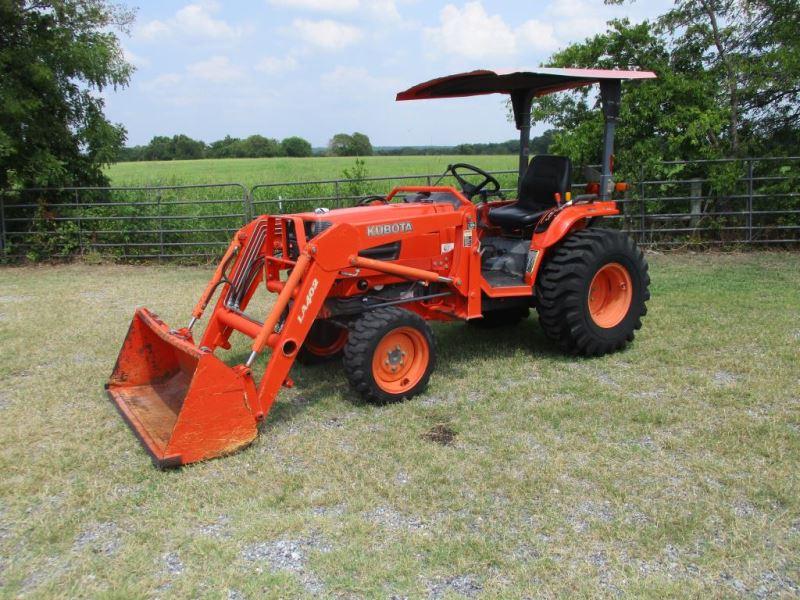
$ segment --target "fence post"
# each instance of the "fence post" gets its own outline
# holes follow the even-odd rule
[[[753,206],[754,186],[753,177],[754,173],[753,160],[749,158],[748,163],[748,190],[747,213],[747,241],[752,243],[753,237]]]
[[[160,188],[157,192],[157,217],[159,237],[159,262],[163,261],[165,252],[164,251],[164,232],[162,215],[161,210],[161,204],[162,194]]]
[[[254,213],[252,195],[252,190],[247,188],[242,184],[243,195],[243,199],[244,225],[250,222],[254,217]]]
[[[0,251],[5,251],[6,247],[6,238],[5,215],[4,203],[5,197],[5,190],[0,191]]]
[[[337,179],[335,182],[334,180],[335,196],[335,205],[337,208],[341,207],[340,198],[339,183]]]
[[[644,166],[640,164],[640,172],[639,176],[640,186],[640,230],[639,239],[640,243],[645,243],[646,219],[645,185],[645,179]]]
[[[691,210],[690,226],[693,228],[697,228],[702,214],[702,180],[698,179],[693,179],[690,184]]]
[[[83,253],[84,249],[83,245],[82,224],[80,205],[79,190],[75,189],[75,203],[77,219],[78,229],[78,237],[79,249],[80,253]]]

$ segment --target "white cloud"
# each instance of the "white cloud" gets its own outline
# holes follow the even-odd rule
[[[194,77],[200,79],[215,83],[219,83],[228,82],[240,79],[244,76],[244,69],[231,63],[227,56],[215,56],[205,60],[190,64],[187,68],[187,72]]]
[[[334,13],[353,13],[357,11],[361,14],[380,20],[395,20],[401,18],[396,5],[396,0],[267,0],[268,4],[279,7],[317,12]]]
[[[531,47],[537,50],[547,51],[551,51],[557,48],[559,44],[552,25],[536,20],[529,20],[522,24],[515,32],[518,43],[522,46],[526,46]]]
[[[440,11],[440,26],[424,30],[429,40],[439,46],[444,52],[473,59],[515,56],[521,49],[530,48],[546,51],[555,49],[558,45],[552,26],[547,23],[533,19],[525,22],[515,29],[511,28],[500,15],[488,15],[480,0],[465,3],[462,9],[450,3]]]
[[[619,16],[620,8],[611,6],[588,2],[584,0],[560,0],[551,3],[547,11],[560,37],[566,37],[571,41],[576,41],[606,31],[606,22],[615,16]]]
[[[284,7],[294,9],[299,9],[323,12],[348,12],[353,11],[359,8],[360,4],[359,0],[267,0],[269,5]]]
[[[213,13],[219,12],[220,6],[214,2],[199,2],[186,5],[177,11],[174,16],[165,21],[155,20],[145,23],[136,32],[142,38],[149,40],[162,39],[166,37],[186,37],[201,38],[205,40],[226,41],[240,38],[250,31],[249,27],[231,25],[225,20],[214,18]]]
[[[182,81],[182,75],[175,73],[165,73],[143,83],[142,84],[143,89],[150,91],[159,91],[173,87]]]
[[[126,47],[122,46],[122,50],[124,58],[127,62],[133,65],[138,68],[146,67],[150,65],[150,60],[133,52]]]
[[[291,55],[282,58],[270,56],[265,57],[256,64],[255,69],[264,73],[273,74],[295,70],[298,65],[297,60]]]
[[[401,17],[396,5],[395,0],[367,0],[365,3],[365,7],[368,13],[374,18],[381,20],[391,21],[400,20]]]
[[[396,91],[402,87],[402,82],[393,77],[377,76],[371,75],[368,70],[362,67],[358,67],[339,65],[332,70],[320,76],[320,82],[323,87],[331,91],[331,95],[341,99],[346,97],[346,103],[350,105],[363,103],[370,104],[376,102],[375,97],[379,98],[378,102],[389,104]],[[359,89],[358,97],[353,97],[352,89]]]
[[[330,50],[338,50],[356,43],[363,37],[363,33],[358,27],[328,19],[316,21],[301,19],[295,19],[292,24],[292,32],[305,42],[311,45]]]

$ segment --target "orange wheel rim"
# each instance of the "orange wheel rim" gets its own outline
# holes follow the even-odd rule
[[[347,343],[348,333],[347,329],[341,328],[336,338],[330,343],[326,345],[313,343],[311,340],[306,340],[305,345],[308,351],[315,355],[322,357],[332,356],[342,350]]]
[[[600,268],[594,277],[589,287],[588,304],[590,314],[596,325],[602,328],[612,328],[621,323],[628,313],[632,303],[633,291],[632,281],[629,271],[622,265],[618,263],[609,263]]]
[[[372,367],[373,374],[376,384],[384,391],[391,394],[399,394],[407,392],[416,386],[423,377],[429,363],[430,353],[427,340],[423,334],[411,327],[400,327],[387,333],[380,341],[373,356]]]

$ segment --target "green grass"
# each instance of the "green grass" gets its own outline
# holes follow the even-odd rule
[[[236,455],[169,472],[158,472],[102,392],[135,306],[148,305],[170,323],[183,324],[210,271],[208,267],[76,265],[0,268],[0,597],[200,598],[375,597],[482,597],[486,598],[636,596],[729,597],[739,595],[786,597],[800,594],[800,351],[800,256],[794,252],[719,255],[650,255],[653,295],[643,329],[629,350],[595,360],[561,356],[545,341],[534,317],[518,328],[486,333],[458,324],[434,325],[439,342],[439,365],[424,396],[381,408],[359,403],[336,365],[293,369],[296,388],[283,391],[254,445]],[[442,446],[422,436],[439,423],[457,432],[453,444]],[[234,354],[247,354],[243,340]]]
[[[114,186],[157,185],[172,185],[235,182],[249,186],[266,183],[322,180],[342,178],[342,170],[353,168],[355,157],[316,157],[312,158],[217,159],[178,161],[136,162],[119,163],[111,166],[107,171]],[[511,170],[517,167],[517,157],[510,155],[492,156],[452,156],[364,157],[369,177],[442,173],[448,164],[459,162],[472,163],[486,170]]]

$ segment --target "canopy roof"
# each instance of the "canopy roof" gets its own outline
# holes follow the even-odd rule
[[[513,94],[521,92],[531,92],[535,96],[543,96],[555,92],[592,84],[605,80],[631,80],[656,78],[655,73],[648,71],[632,71],[570,68],[538,68],[526,71],[501,71],[479,70],[442,77],[418,84],[397,94],[396,101],[470,96],[497,93]]]

